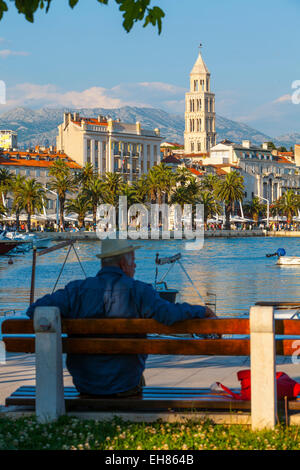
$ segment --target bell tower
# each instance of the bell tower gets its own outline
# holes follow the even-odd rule
[[[184,154],[199,153],[204,153],[209,152],[210,148],[215,145],[216,141],[215,120],[215,94],[210,92],[210,74],[203,60],[201,53],[202,44],[200,45],[198,57],[190,74],[190,91],[185,94],[185,121],[184,144]]]

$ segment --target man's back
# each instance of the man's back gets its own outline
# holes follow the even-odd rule
[[[181,320],[197,317],[204,317],[205,308],[200,306],[192,306],[188,304],[172,304],[160,298],[159,294],[150,285],[127,276],[119,267],[108,266],[101,269],[97,275],[86,279],[71,282],[63,289],[57,291],[51,295],[47,295],[28,308],[27,315],[32,318],[35,306],[57,306],[60,310],[62,317],[67,318],[153,318],[162,323],[169,325]],[[74,385],[82,394],[113,394],[129,390],[137,386],[145,367],[146,355],[67,355],[67,367],[73,378]]]

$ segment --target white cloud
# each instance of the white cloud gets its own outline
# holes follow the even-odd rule
[[[128,105],[142,107],[159,107],[174,112],[182,112],[184,108],[184,94],[186,90],[171,84],[155,82],[145,82],[141,83],[123,83],[111,88],[106,88],[99,86],[95,86],[81,91],[75,90],[62,91],[56,85],[50,84],[41,85],[30,83],[19,84],[7,90],[7,104],[6,109],[19,106],[40,107],[46,106],[55,107],[94,108],[98,107],[115,108]]]
[[[292,98],[293,97],[289,94],[286,94],[282,96],[273,101],[274,104],[279,103],[291,102]]]
[[[15,51],[8,49],[4,49],[0,50],[0,57],[2,58],[6,58],[10,56],[25,56],[29,55],[29,53],[24,51]],[[3,39],[2,37],[1,39]]]

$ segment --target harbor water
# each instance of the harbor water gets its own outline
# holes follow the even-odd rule
[[[207,292],[214,293],[217,299],[216,312],[219,316],[236,316],[249,313],[249,308],[258,301],[292,301],[300,299],[300,266],[276,266],[276,258],[267,258],[266,253],[275,253],[278,248],[284,248],[288,256],[300,256],[300,238],[264,238],[221,239],[206,239],[201,250],[186,250],[185,240],[143,240],[132,242],[142,246],[136,253],[136,278],[153,284],[155,277],[155,257],[157,252],[161,257],[174,255],[179,252],[182,254],[182,263],[203,298]],[[68,252],[68,247],[37,258],[35,290],[35,298],[52,292],[53,288],[59,289],[72,280],[95,275],[100,268],[100,261],[95,255],[100,252],[101,241],[78,241],[74,246],[82,264],[81,267],[72,249],[56,286],[56,282]],[[32,251],[12,256],[13,264],[8,263],[9,257],[0,256],[0,315],[9,310],[24,312],[29,305],[32,259]],[[166,278],[168,287],[180,290],[177,301],[195,304],[201,303],[200,298],[181,268],[176,262]],[[171,266],[167,265],[159,268],[159,278]]]

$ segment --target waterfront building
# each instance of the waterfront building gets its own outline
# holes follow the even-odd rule
[[[124,123],[119,120],[113,120],[100,115],[96,118],[90,118],[82,117],[77,113],[64,113],[64,122],[58,127],[57,148],[58,150],[67,154],[82,167],[87,163],[91,163],[96,171],[101,175],[107,172],[116,172],[122,174],[125,181],[131,182],[135,180],[143,174],[148,172],[151,167],[160,163],[161,159],[160,152],[160,145],[162,140],[159,129],[152,130],[143,128],[140,122],[133,124]]]
[[[300,167],[300,144],[296,144],[295,146],[295,150],[294,155],[295,164]]]
[[[240,172],[244,178],[245,190],[245,201],[250,200],[255,196],[261,197],[272,202],[279,198],[288,189],[292,189],[298,194],[300,194],[300,168],[289,159],[279,154],[274,156],[267,143],[265,143],[260,147],[252,145],[249,140],[245,140],[239,145],[228,140],[224,140],[211,148],[210,153],[208,158],[204,159],[202,163],[205,169],[213,168],[220,171],[224,174],[235,169]]]
[[[42,150],[37,147],[36,146],[35,151],[2,151],[0,154],[0,169],[5,168],[14,175],[19,175],[24,176],[27,178],[34,178],[47,189],[50,177],[49,175],[49,171],[54,162],[58,159],[64,161],[71,170],[72,173],[76,173],[81,170],[81,166],[70,158],[65,154],[51,150]],[[54,213],[56,210],[56,196],[48,190],[47,193],[47,198],[49,198],[47,205],[47,209],[49,209],[49,213]],[[10,209],[12,202],[9,194],[7,204]]]
[[[17,142],[17,132],[10,130],[0,130],[0,149],[6,150],[15,149],[16,149],[18,145]]]
[[[211,85],[210,73],[203,59],[200,50],[198,57],[190,74],[190,90],[185,95],[185,121],[184,144],[184,154],[191,154],[196,157],[200,154],[207,153],[216,143],[215,118],[215,94],[210,91]]]
[[[170,142],[162,142],[160,146],[160,150],[163,158],[168,156],[171,155],[177,156],[179,157],[184,155],[184,146],[178,143]]]
[[[172,168],[172,170],[176,171],[177,167],[182,165],[182,161],[174,155],[171,154],[163,158],[162,163],[166,164],[168,167]]]

